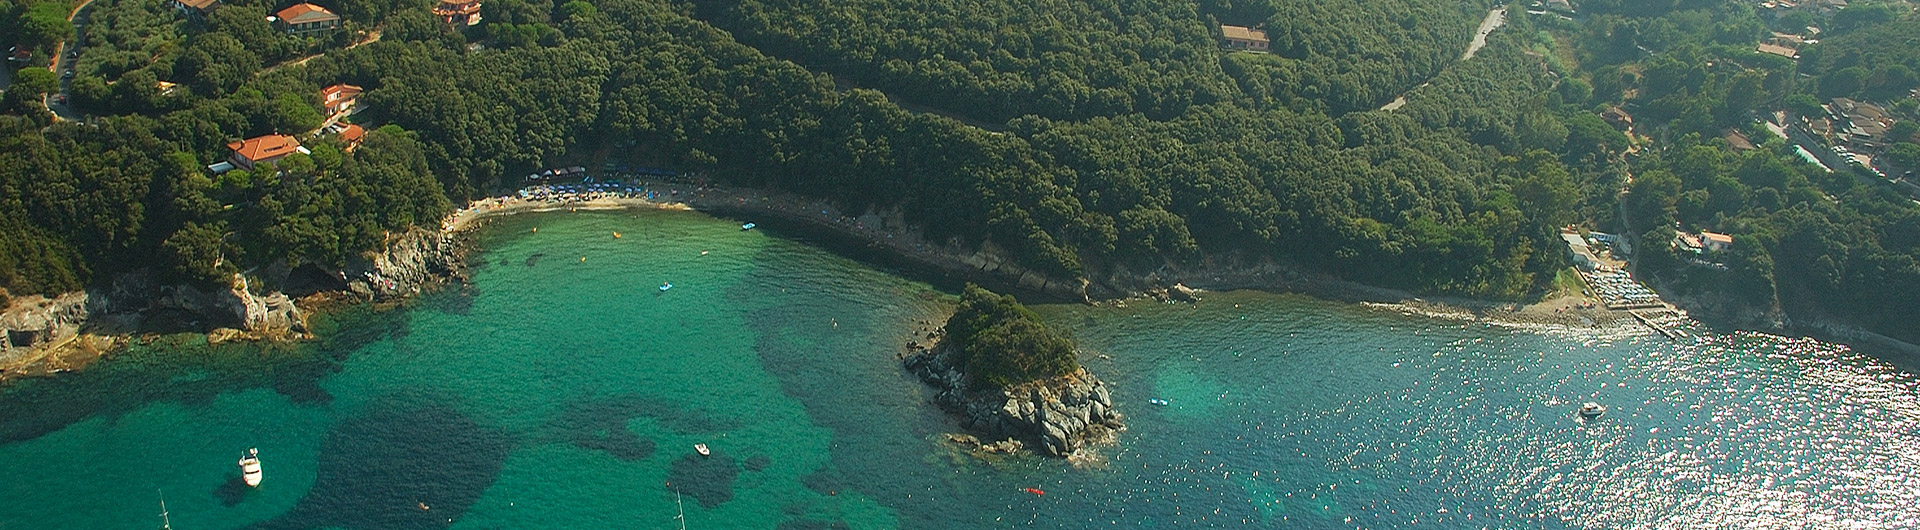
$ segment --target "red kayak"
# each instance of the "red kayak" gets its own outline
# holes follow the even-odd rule
[[[1043,495],[1046,493],[1040,489],[1034,488],[1025,488],[1025,492],[1031,493],[1035,495]]]

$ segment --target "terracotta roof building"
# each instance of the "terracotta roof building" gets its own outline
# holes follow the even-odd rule
[[[345,146],[343,151],[351,152],[358,147],[365,137],[366,131],[358,125],[354,124],[348,124],[338,132],[338,137]]]
[[[350,110],[357,102],[357,96],[363,92],[362,88],[354,85],[344,84],[337,84],[321,89],[320,97],[327,114],[331,115]]]
[[[1733,240],[1730,235],[1705,231],[1699,232],[1703,250],[1710,252],[1718,252],[1726,250],[1732,246]]]
[[[1611,106],[1600,113],[1600,117],[1615,128],[1622,131],[1627,131],[1632,127],[1633,119],[1631,115],[1618,107]]]
[[[337,29],[340,24],[340,17],[322,7],[308,3],[299,3],[277,12],[274,21],[282,30],[295,35],[327,31]]]
[[[468,26],[477,25],[481,20],[480,14],[481,2],[477,0],[439,0],[438,4],[433,8],[433,13],[447,23],[458,26],[463,25]]]
[[[296,152],[304,152],[296,138],[287,135],[271,134],[229,143],[228,148],[234,151],[229,160],[235,167],[251,170],[258,164],[273,164],[283,157]]]
[[[1264,52],[1269,50],[1269,39],[1264,31],[1241,26],[1221,25],[1220,28],[1223,39],[1223,44],[1227,49]]]
[[[172,6],[177,10],[185,14],[197,16],[202,16],[210,12],[217,5],[217,0],[168,0],[168,4]]]
[[[1789,47],[1767,43],[1762,43],[1757,45],[1756,51],[1762,53],[1771,54],[1794,59],[1797,59],[1799,54],[1795,49]]]

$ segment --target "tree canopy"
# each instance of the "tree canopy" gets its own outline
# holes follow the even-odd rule
[[[970,283],[962,292],[960,304],[945,326],[946,339],[959,355],[957,361],[977,388],[1002,388],[1026,382],[1061,376],[1077,371],[1079,366],[1072,339],[1060,331],[1049,327],[1035,314],[1009,295],[999,295]]]

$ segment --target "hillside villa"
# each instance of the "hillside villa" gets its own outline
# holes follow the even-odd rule
[[[340,26],[340,17],[322,7],[308,3],[300,3],[281,10],[274,15],[273,21],[281,30],[294,35],[300,35],[334,30]]]
[[[270,134],[229,143],[227,147],[233,151],[227,162],[232,166],[226,169],[236,168],[250,170],[261,164],[273,165],[286,156],[297,152],[308,153],[293,136],[278,134]]]
[[[1227,25],[1220,25],[1223,42],[1223,46],[1228,49],[1246,51],[1267,52],[1269,48],[1268,37],[1264,31],[1241,26]]]
[[[481,4],[480,0],[439,0],[438,4],[433,9],[433,13],[445,23],[456,26],[471,26],[479,24],[481,20],[480,14]]]
[[[357,103],[357,96],[364,92],[361,87],[348,84],[336,84],[323,88],[320,92],[320,98],[326,114],[330,116],[351,110]]]

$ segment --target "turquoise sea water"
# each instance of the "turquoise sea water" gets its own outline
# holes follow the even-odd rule
[[[899,368],[893,356],[950,302],[947,294],[805,245],[692,212],[566,213],[508,218],[483,233],[484,259],[471,287],[434,293],[401,310],[352,310],[317,322],[322,340],[295,346],[221,345],[178,336],[139,345],[76,374],[0,387],[0,529],[155,527],[163,491],[176,528],[677,528],[677,489],[689,528],[1839,528],[1920,528],[1920,377],[1835,345],[1739,332],[1674,343],[1634,330],[1517,329],[1286,295],[1212,292],[1200,305],[1043,306],[1040,313],[1081,337],[1087,365],[1110,383],[1130,427],[1089,462],[970,457],[940,441],[952,424],[926,402],[930,394]],[[248,446],[261,448],[266,482],[257,490],[240,485],[235,460]],[[1613,407],[1599,421],[1579,422],[1573,408],[1590,399]],[[693,454],[698,441],[714,448],[711,459]]]

